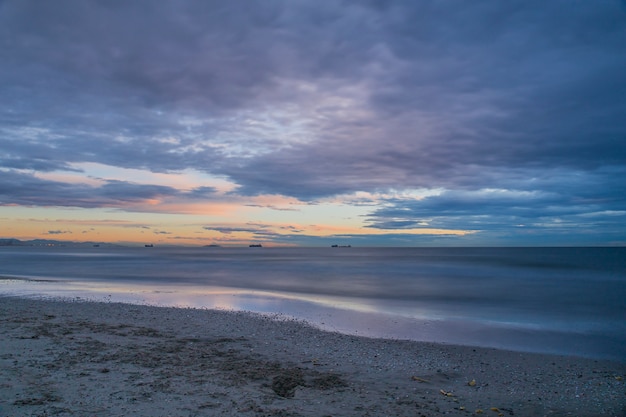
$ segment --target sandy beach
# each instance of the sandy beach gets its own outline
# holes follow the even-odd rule
[[[615,416],[626,416],[626,364],[607,361],[405,341],[370,339],[321,331],[300,322],[238,312],[154,307],[126,304],[40,300],[5,297],[0,298],[0,416],[212,416],[216,415],[281,416]]]

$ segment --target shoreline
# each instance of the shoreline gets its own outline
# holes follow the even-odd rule
[[[107,416],[138,415],[167,416],[243,415],[248,416],[394,415],[401,416],[474,415],[557,416],[623,416],[626,412],[626,364],[611,361],[424,342],[368,338],[323,331],[296,320],[278,320],[251,313],[81,301],[58,301],[0,296],[0,416],[53,414],[62,416],[79,415]]]
[[[230,311],[245,311],[272,317],[276,315],[304,321],[321,330],[365,337],[483,347],[524,352],[583,357],[626,363],[626,338],[615,331],[607,332],[592,330],[589,323],[586,331],[565,331],[556,326],[548,326],[544,323],[538,327],[477,320],[470,318],[411,317],[395,312],[384,312],[380,309],[355,308],[354,300],[338,297],[316,297],[299,294],[286,294],[237,288],[158,285],[149,286],[125,283],[114,286],[109,283],[47,280],[4,276],[0,278],[0,284],[7,284],[0,290],[0,296],[17,297],[31,297],[63,301],[77,299],[93,302],[114,302],[177,308],[216,309]]]

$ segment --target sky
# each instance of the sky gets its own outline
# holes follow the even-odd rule
[[[626,245],[626,1],[614,0],[405,0],[270,0],[261,2],[230,0],[119,1],[115,0],[0,0],[0,237],[168,245],[246,245],[259,242],[265,246],[481,246]]]

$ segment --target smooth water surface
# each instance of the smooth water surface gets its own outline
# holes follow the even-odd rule
[[[0,247],[0,294],[76,296],[165,305],[222,308],[281,314],[305,319],[325,328],[363,335],[479,345],[543,352],[552,352],[626,360],[626,248],[112,248]]]

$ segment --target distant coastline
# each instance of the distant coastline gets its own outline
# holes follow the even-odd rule
[[[146,247],[143,242],[122,242],[118,243],[91,241],[79,241],[48,239],[42,239],[22,240],[15,238],[0,238],[0,247],[12,246],[17,247],[89,247],[100,248]],[[447,248],[451,249],[458,248],[537,248],[541,247],[550,248],[626,248],[626,245],[619,243],[614,244],[600,245],[552,245],[492,246],[472,245],[450,246],[428,245],[398,246],[357,246],[361,248],[365,247],[376,248],[386,247],[387,248],[397,247],[410,248]],[[200,247],[209,248],[262,247],[266,247],[261,244],[239,245],[221,245],[217,244],[199,245],[184,245],[169,243],[159,244],[160,248],[170,247],[189,248],[196,248]],[[330,248],[353,248],[351,244],[342,245],[336,244],[331,244]],[[307,247],[330,247],[325,245],[314,245],[310,246],[293,246],[302,248]]]
[[[47,239],[21,240],[13,238],[0,238],[0,247],[12,246],[17,247],[121,247],[122,245],[112,243],[88,241],[84,242],[66,241]]]

